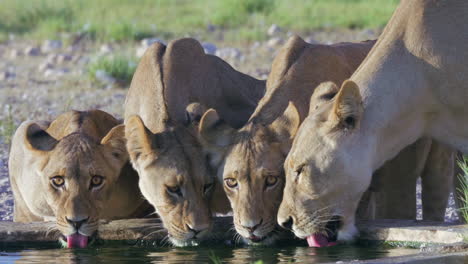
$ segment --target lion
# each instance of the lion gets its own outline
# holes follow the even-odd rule
[[[291,226],[296,236],[313,240],[330,229],[333,238],[323,237],[322,245],[335,238],[339,241],[353,240],[357,232],[355,225],[355,211],[361,197],[370,184],[373,172],[395,156],[405,147],[426,136],[463,152],[468,153],[468,109],[467,103],[468,77],[468,53],[464,47],[468,39],[466,18],[468,14],[468,3],[463,1],[435,1],[416,0],[401,2],[372,50],[350,79],[344,82],[335,98],[320,106],[304,120],[296,135],[284,165],[286,180],[283,199],[278,212],[278,223]]]
[[[340,83],[350,76],[363,60],[376,41],[369,41],[358,43],[342,43],[331,45],[308,44],[298,36],[292,36],[274,59],[271,72],[267,80],[267,92],[246,124],[237,130],[222,120],[215,109],[208,110],[201,119],[199,129],[201,140],[213,159],[218,162],[212,166],[218,169],[217,174],[224,179],[224,188],[233,209],[234,223],[236,229],[246,244],[272,244],[278,237],[277,233],[276,214],[281,201],[284,184],[283,162],[288,153],[294,136],[301,122],[307,115],[309,107],[309,98],[317,85],[325,80]]]
[[[230,206],[222,187],[222,179],[217,179],[211,170],[210,162],[214,162],[210,156],[205,153],[198,139],[197,125],[199,116],[189,111],[201,111],[199,107],[192,107],[191,103],[196,102],[204,107],[219,109],[220,114],[232,127],[241,127],[247,120],[265,91],[265,82],[238,72],[218,57],[205,54],[200,44],[195,39],[180,39],[171,42],[166,46],[157,42],[148,48],[141,60],[133,77],[125,104],[125,134],[127,138],[127,147],[133,167],[137,170],[140,176],[139,186],[143,194],[155,208],[169,234],[169,241],[176,246],[196,245],[209,237],[213,214],[230,212]]]
[[[99,110],[90,111],[71,111],[60,115],[51,122],[24,121],[18,128],[13,137],[9,161],[9,174],[14,197],[14,222],[55,221],[61,234],[59,240],[69,247],[86,247],[97,231],[100,219],[109,220],[144,216],[151,208],[143,198],[138,188],[138,175],[131,167],[125,145],[124,126],[110,114]]]

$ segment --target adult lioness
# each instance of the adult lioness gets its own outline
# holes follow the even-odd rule
[[[197,138],[197,132],[191,122],[190,114],[186,115],[186,107],[192,102],[198,102],[205,106],[220,109],[220,114],[230,125],[238,127],[245,123],[263,94],[265,83],[236,71],[225,62],[217,57],[205,54],[200,44],[194,39],[183,39],[170,42],[167,46],[157,43],[150,47],[143,56],[134,76],[126,99],[125,112],[126,136],[128,140],[127,146],[134,168],[139,172],[140,180],[139,185],[143,194],[156,209],[169,233],[170,240],[175,246],[193,245],[204,239],[209,232],[212,214],[217,212],[224,213],[231,210],[221,185],[217,184],[214,176],[208,168],[209,157],[205,157]]]
[[[354,212],[361,195],[369,185],[373,171],[421,136],[428,136],[468,153],[468,108],[466,104],[468,97],[468,52],[465,47],[468,40],[468,1],[442,1],[414,0],[401,2],[374,48],[349,81],[345,81],[335,99],[323,105],[306,118],[299,130],[285,163],[286,181],[284,196],[278,215],[278,222],[282,224],[293,221],[292,226],[297,236],[306,237],[323,231],[328,220],[335,220],[334,229],[340,240],[349,240],[355,235]]]
[[[21,222],[55,220],[62,235],[60,239],[70,247],[86,247],[89,238],[96,232],[99,219],[114,219],[143,216],[144,210],[151,208],[141,196],[138,187],[138,175],[131,167],[125,147],[124,128],[114,117],[102,111],[94,110],[85,112],[73,111],[62,114],[50,123],[29,121],[23,122],[14,135],[9,161],[10,179],[14,196],[14,221]]]
[[[298,36],[292,36],[275,58],[267,82],[267,92],[247,124],[238,130],[222,122],[215,110],[211,109],[204,115],[200,123],[200,134],[212,157],[217,163],[213,165],[218,169],[218,177],[224,178],[224,187],[234,212],[234,223],[237,231],[247,244],[269,244],[275,241],[276,215],[282,196],[284,181],[283,163],[300,122],[306,117],[309,107],[309,99],[314,89],[320,82],[329,81],[340,83],[350,76],[362,61],[376,41],[368,41],[360,43],[341,43],[333,45],[324,45],[308,44]],[[285,109],[290,101],[290,106]]]

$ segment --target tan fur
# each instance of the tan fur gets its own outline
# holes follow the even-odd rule
[[[426,136],[468,153],[467,99],[468,53],[463,45],[468,41],[467,29],[468,3],[461,1],[450,1],[414,0],[401,2],[375,46],[351,78],[341,89],[357,86],[360,97],[355,96],[351,105],[362,106],[362,112],[355,117],[358,125],[350,129],[336,126],[335,118],[340,117],[332,110],[341,107],[342,101],[334,101],[324,104],[305,119],[300,128],[285,163],[286,181],[284,196],[278,215],[278,221],[283,224],[290,219],[294,219],[293,230],[297,236],[304,237],[323,230],[324,223],[334,215],[340,217],[342,223],[338,231],[338,240],[349,240],[355,236],[354,214],[360,198],[371,182],[372,173],[397,154],[405,147]],[[453,160],[453,154],[443,146],[431,152],[426,160],[427,170],[449,168],[433,160],[443,156],[445,161]],[[451,183],[449,172],[445,181],[434,181],[426,186]],[[414,176],[404,178],[404,182],[413,182]],[[351,106],[351,113],[357,108]],[[429,173],[428,178],[436,176]]]
[[[237,232],[242,235],[246,243],[257,243],[249,238],[253,235],[264,240],[260,243],[267,244],[275,242],[276,214],[281,199],[284,182],[283,162],[287,154],[298,127],[309,111],[309,99],[316,86],[322,81],[332,81],[340,83],[350,76],[364,58],[373,45],[374,41],[359,43],[342,43],[334,45],[322,45],[308,44],[299,37],[295,36],[290,38],[274,60],[271,72],[267,81],[267,92],[260,102],[248,123],[239,129],[232,128],[227,124],[220,121],[215,110],[209,110],[203,117],[200,124],[200,134],[206,147],[211,153],[214,165],[219,168],[217,177],[222,177],[226,181],[236,179],[238,183],[237,188],[229,188],[225,182],[224,187],[234,211],[234,222]],[[275,186],[266,187],[266,179],[270,176],[276,177],[278,181]],[[256,227],[253,233],[247,229]]]
[[[78,231],[85,235],[90,236],[96,232],[99,218],[108,220],[142,216],[143,211],[150,208],[143,198],[138,188],[138,174],[131,168],[125,146],[124,127],[112,116],[102,111],[94,110],[85,112],[73,111],[62,114],[50,123],[29,121],[23,122],[14,135],[10,154],[9,165],[10,178],[15,201],[14,210],[14,221],[21,222],[52,220],[56,221],[58,228],[63,235],[69,235]],[[95,174],[104,177],[104,182],[101,187],[90,190],[90,180]],[[64,189],[53,188],[50,178],[61,175],[65,180]],[[77,221],[88,219],[77,231],[66,219]]]
[[[225,62],[217,57],[205,54],[200,44],[194,39],[181,39],[169,43],[167,47],[157,43],[148,49],[140,61],[127,96],[125,107],[126,136],[128,140],[127,147],[134,167],[139,173],[141,179],[139,184],[143,194],[156,209],[169,233],[170,241],[177,246],[192,245],[207,237],[211,224],[211,216],[215,213],[226,213],[231,209],[222,188],[221,182],[217,182],[208,165],[209,158],[205,154],[198,141],[196,128],[198,116],[203,107],[219,109],[220,117],[234,127],[242,126],[247,120],[264,92],[265,83],[236,71]],[[196,101],[200,106],[190,105]]]

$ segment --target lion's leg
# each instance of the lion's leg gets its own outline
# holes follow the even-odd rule
[[[11,174],[10,180],[13,193],[14,202],[13,221],[16,222],[25,222],[42,221],[42,219],[33,214],[29,209],[26,204],[18,189],[15,179]]]
[[[42,221],[42,218],[38,217],[31,212],[28,208],[26,204],[20,195],[14,195],[14,202],[13,221],[16,222],[27,222]]]
[[[425,161],[432,142],[428,139],[421,139],[402,150],[394,159],[389,161],[382,167],[373,174],[379,184],[376,194],[376,201],[377,207],[376,217],[382,219],[416,219],[416,181],[422,172]]]
[[[431,148],[424,170],[421,176],[422,188],[423,220],[440,221],[444,221],[445,213],[450,192],[453,184],[454,164],[454,160],[455,154],[454,150],[446,145],[434,141]]]

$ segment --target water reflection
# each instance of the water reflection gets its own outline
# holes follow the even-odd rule
[[[111,246],[107,245],[88,249],[79,249],[37,248],[22,249],[14,248],[0,248],[0,263],[59,263],[63,264],[108,263],[130,263],[134,264],[143,263],[210,263],[217,262],[237,264],[242,263],[251,263],[261,259],[265,263],[289,263],[293,262],[306,263],[316,263],[370,259],[411,254],[417,253],[417,250],[405,249],[389,249],[373,246],[349,246],[345,245],[327,248],[309,248],[304,246],[290,245],[285,245],[274,247],[231,247],[220,245],[214,245],[201,247],[185,248],[122,246]]]

